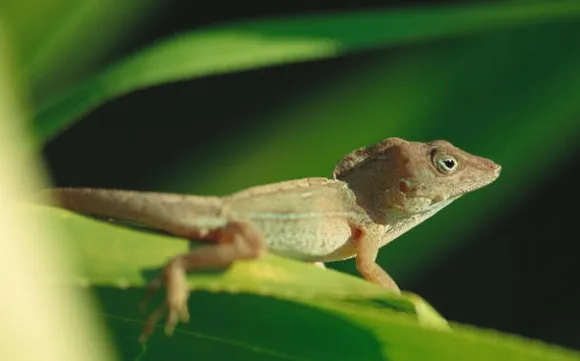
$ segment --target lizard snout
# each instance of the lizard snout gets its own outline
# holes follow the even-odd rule
[[[490,161],[491,165],[490,166],[490,170],[491,168],[494,172],[495,178],[499,177],[502,168],[501,165],[498,164]]]

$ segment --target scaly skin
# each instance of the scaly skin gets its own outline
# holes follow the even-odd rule
[[[250,188],[225,197],[210,197],[116,190],[72,188],[47,190],[62,207],[79,212],[138,222],[182,237],[215,241],[215,245],[196,249],[187,254],[176,257],[165,266],[162,277],[152,283],[154,288],[165,282],[167,289],[166,305],[169,309],[166,331],[170,334],[178,319],[188,320],[187,301],[189,292],[185,281],[185,273],[192,270],[229,265],[239,259],[257,258],[266,250],[281,256],[309,262],[329,262],[355,257],[358,270],[368,280],[399,293],[396,283],[375,261],[380,248],[429,217],[462,195],[482,187],[494,181],[499,175],[501,167],[490,160],[469,154],[442,140],[427,143],[410,142],[397,138],[389,138],[375,145],[355,150],[341,159],[333,171],[333,179],[311,178],[293,180]],[[152,315],[144,332],[145,338],[162,314],[159,309]]]

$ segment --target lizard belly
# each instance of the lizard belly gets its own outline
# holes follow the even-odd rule
[[[306,261],[330,261],[329,256],[338,254],[342,255],[343,251],[350,248],[352,232],[347,222],[342,219],[338,219],[334,222],[320,222],[320,218],[304,218],[300,219],[283,219],[277,220],[267,219],[254,219],[250,220],[264,233],[266,243],[270,252],[283,257]],[[338,257],[338,259],[348,258],[349,256]]]

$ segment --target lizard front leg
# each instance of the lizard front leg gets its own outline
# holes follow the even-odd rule
[[[166,334],[171,334],[178,321],[187,322],[189,318],[187,303],[190,293],[186,278],[186,272],[196,270],[227,267],[237,260],[258,258],[266,249],[262,234],[252,225],[244,221],[232,220],[216,232],[215,238],[218,244],[197,248],[188,253],[180,255],[174,258],[165,265],[162,274],[149,285],[150,291],[156,290],[164,282],[167,290],[164,304],[152,313],[145,325],[140,340],[144,341],[152,332],[155,325],[163,315],[167,307],[168,313],[165,330]]]
[[[364,278],[385,288],[393,291],[400,294],[400,290],[396,283],[387,272],[376,263],[376,259],[380,248],[380,235],[375,234],[371,231],[359,228],[355,228],[353,234],[354,242],[357,254],[356,255],[356,266],[358,271],[362,274]]]

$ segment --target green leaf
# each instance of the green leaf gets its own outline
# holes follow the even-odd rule
[[[351,276],[272,256],[256,261],[240,261],[223,272],[190,275],[190,280],[197,290],[190,299],[191,321],[186,325],[179,325],[172,337],[166,338],[159,328],[145,348],[141,349],[136,340],[142,326],[144,316],[137,308],[147,278],[156,273],[167,259],[188,249],[188,241],[167,236],[134,230],[91,219],[52,207],[26,206],[33,216],[65,231],[67,236],[62,238],[63,245],[75,256],[80,269],[67,281],[74,284],[93,287],[101,300],[101,309],[123,359],[166,360],[183,359],[183,354],[193,359],[229,360],[317,360],[340,359],[389,360],[472,360],[579,360],[579,355],[570,351],[532,341],[456,325],[450,333],[445,321],[423,301],[415,295],[395,296],[376,286]]]
[[[47,100],[39,108],[36,118],[36,134],[39,142],[44,142],[52,138],[80,117],[106,101],[137,89],[164,83],[198,77],[308,60],[333,57],[344,53],[448,36],[452,36],[501,27],[514,26],[549,20],[574,18],[580,16],[580,4],[576,1],[516,3],[481,5],[454,5],[442,7],[340,13],[283,19],[243,22],[238,24],[214,27],[181,35],[152,46],[111,66],[100,74],[85,81],[69,91]]]
[[[142,287],[158,272],[165,262],[179,254],[186,253],[190,247],[204,245],[166,235],[140,231],[95,220],[60,209],[48,207],[32,207],[31,211],[39,217],[45,218],[52,224],[66,230],[69,234],[62,246],[66,249],[74,249],[74,254],[82,255],[82,261],[79,273],[71,276],[70,283],[77,285],[94,285],[114,287]],[[338,299],[358,299],[380,301],[395,309],[415,314],[417,308],[417,315],[425,318],[419,321],[435,327],[445,327],[446,323],[431,307],[415,295],[404,297],[394,295],[377,286],[358,278],[332,270],[324,270],[314,266],[266,254],[262,259],[254,261],[239,261],[225,271],[192,274],[190,278],[191,284],[196,290],[204,290],[214,292],[249,293],[285,298],[310,300],[323,298]]]

